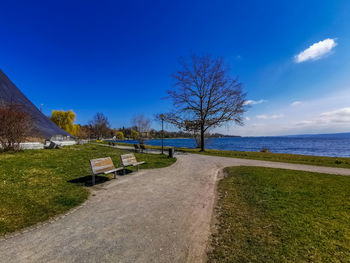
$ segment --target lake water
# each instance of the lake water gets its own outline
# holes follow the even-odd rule
[[[272,137],[248,137],[226,138],[213,138],[208,141],[206,145],[207,149],[229,150],[240,151],[258,151],[264,148],[266,148],[275,153],[285,153],[309,155],[322,156],[345,157],[350,157],[350,133],[345,134],[315,135]],[[196,144],[194,139],[164,139],[164,146],[195,148]],[[146,140],[145,144],[156,146],[161,146],[161,139],[153,139],[151,140]],[[123,141],[121,142],[136,143],[138,141]]]

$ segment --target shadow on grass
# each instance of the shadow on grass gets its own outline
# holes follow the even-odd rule
[[[67,182],[83,186],[89,187],[93,186],[92,183],[92,175],[89,175],[85,176],[74,179],[67,181]],[[109,177],[96,175],[95,178],[95,185],[102,184],[106,182],[111,180]],[[127,169],[125,169],[125,175],[123,170],[117,171],[117,175],[119,176],[123,176],[131,173],[134,171]]]
[[[134,171],[128,169],[124,169],[124,170],[117,171],[117,175],[119,176],[123,176],[131,173]]]
[[[90,175],[85,176],[81,177],[71,180],[67,181],[70,183],[73,183],[79,185],[90,187],[92,186],[92,176]],[[95,185],[101,184],[105,182],[111,180],[107,177],[103,176],[97,176],[96,174],[95,179]]]

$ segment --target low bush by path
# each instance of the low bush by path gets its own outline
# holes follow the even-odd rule
[[[0,236],[20,229],[48,219],[51,217],[64,212],[81,203],[88,197],[89,191],[83,184],[78,184],[70,183],[69,181],[91,175],[89,161],[91,159],[109,156],[111,157],[116,167],[121,166],[120,155],[128,152],[122,150],[95,145],[88,144],[86,145],[77,145],[55,150],[27,150],[17,153],[0,153]],[[150,154],[135,154],[136,158],[141,161],[146,161],[146,163],[140,167],[141,169],[165,167],[175,162],[175,159],[170,159],[165,156]]]
[[[350,262],[350,177],[279,169],[254,167],[232,167],[225,169],[227,177],[221,180],[218,185],[218,200],[216,209],[217,217],[217,231],[212,238],[212,251],[208,254],[210,262]]]

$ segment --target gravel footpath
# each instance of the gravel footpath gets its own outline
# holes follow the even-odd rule
[[[210,234],[210,223],[215,197],[215,187],[219,171],[224,167],[239,165],[271,167],[346,175],[350,175],[350,169],[345,169],[261,161],[209,156],[193,154],[177,154],[178,161],[170,167],[160,169],[144,170],[124,176],[93,188],[92,194],[83,207],[68,215],[55,221],[42,225],[38,228],[0,241],[0,262],[202,262],[206,260],[205,252]]]

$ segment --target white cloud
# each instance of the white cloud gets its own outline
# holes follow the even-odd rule
[[[315,96],[307,100],[300,100],[302,104],[295,107],[289,106],[294,100],[287,99],[275,106],[272,101],[268,111],[261,111],[253,115],[253,112],[246,115],[250,117],[250,121],[246,121],[244,126],[229,125],[229,129],[222,133],[246,136],[259,136],[280,135],[303,134],[316,134],[329,133],[350,132],[350,96],[348,83],[344,83],[339,89],[323,95],[315,94]],[[283,113],[284,117],[276,118]],[[276,119],[270,119],[274,114]]]
[[[297,123],[297,125],[303,126],[307,126],[324,125],[335,124],[350,123],[350,107],[345,107],[347,108],[343,108],[332,111],[321,113],[318,117],[311,120],[304,120]]]
[[[244,103],[244,105],[253,105],[260,104],[265,102],[267,101],[262,99],[260,100],[256,100],[258,101],[252,100],[246,100]]]
[[[249,117],[245,117],[245,120],[248,121],[251,119]]]
[[[278,119],[284,117],[284,115],[282,114],[274,114],[276,115],[271,115],[270,118],[273,119]]]
[[[258,119],[266,119],[269,117],[266,115],[259,115],[255,117]]]
[[[259,119],[266,119],[264,120],[269,119],[276,119],[281,118],[285,115],[281,114],[277,114],[269,115],[262,114],[264,115],[257,115],[256,118]]]
[[[324,40],[316,43],[315,43],[297,55],[295,57],[295,62],[297,63],[301,63],[310,60],[317,60],[321,58],[330,52],[337,44],[334,39],[328,38]]]
[[[297,106],[303,103],[300,101],[295,101],[290,104],[292,106]]]
[[[328,112],[322,113],[319,118],[320,121],[326,123],[346,123],[350,122],[350,107],[346,107],[348,108],[343,108],[336,110]]]

